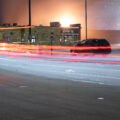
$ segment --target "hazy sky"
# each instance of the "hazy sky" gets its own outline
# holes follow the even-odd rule
[[[35,25],[43,24],[44,25],[49,25],[49,22],[52,21],[59,21],[61,17],[66,16],[71,16],[75,23],[81,23],[83,28],[84,28],[84,0],[31,0],[32,2],[32,24]],[[120,29],[120,0],[88,0],[88,27],[91,29]],[[28,24],[28,0],[0,0],[0,23],[11,23],[16,22],[20,24]]]

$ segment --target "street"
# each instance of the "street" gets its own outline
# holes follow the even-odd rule
[[[0,94],[1,98],[0,99],[0,120],[10,120],[8,119],[16,120],[74,120],[81,120],[79,119],[86,120],[120,120],[119,110],[120,112],[120,73],[119,75],[120,69],[120,64],[100,63],[94,63],[84,62],[76,61],[78,62],[72,61],[55,61],[55,58],[51,60],[45,60],[40,59],[41,57],[37,57],[37,59],[32,59],[35,57],[23,58],[19,57],[1,56],[0,59]],[[76,58],[78,57],[74,55],[72,59],[97,60],[98,57],[86,57]],[[99,57],[99,59],[103,60],[107,60],[111,61],[114,59],[107,57]],[[69,57],[64,57],[64,60],[71,58]],[[116,61],[120,61],[117,57]],[[56,57],[57,60],[60,59]]]
[[[60,79],[54,79],[42,77],[26,74],[24,74],[16,72],[11,72],[6,70],[0,69],[0,77],[1,75],[0,82],[0,119],[3,120],[58,120],[81,120],[79,119],[86,120],[119,120],[120,118],[120,113],[119,115],[120,107],[120,88],[119,86],[115,86],[103,85],[87,83],[79,82],[68,81]]]
[[[9,56],[1,56],[0,59],[0,68],[15,72],[19,72],[21,73],[45,77],[55,79],[62,79],[72,81],[84,82],[91,83],[95,83],[105,85],[109,85],[120,86],[120,68],[119,57],[115,58],[114,58],[107,56],[65,56],[67,57],[55,56],[51,57],[49,56],[45,57],[39,56],[32,56],[31,53],[29,57],[24,56],[26,58],[21,58],[22,56],[13,57]]]

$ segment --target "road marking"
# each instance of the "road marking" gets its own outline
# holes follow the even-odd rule
[[[27,88],[29,86],[18,86],[21,88]]]
[[[100,100],[104,100],[104,98],[102,97],[96,99]]]

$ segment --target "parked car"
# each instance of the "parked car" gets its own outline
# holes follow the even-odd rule
[[[88,40],[83,40],[79,42],[75,45],[75,49],[76,47],[79,48],[84,48],[79,50],[77,49],[74,50],[74,49],[70,51],[75,53],[79,53],[83,52],[84,54],[84,52],[93,53],[100,53],[107,54],[111,53],[111,47],[109,42],[105,39],[86,39]]]

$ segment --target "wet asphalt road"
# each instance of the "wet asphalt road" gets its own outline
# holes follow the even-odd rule
[[[103,85],[97,84],[93,84],[78,82],[62,80],[63,79],[54,79],[31,75],[18,73],[19,72],[11,72],[6,70],[0,69],[0,120],[120,120],[120,87],[118,86]]]

